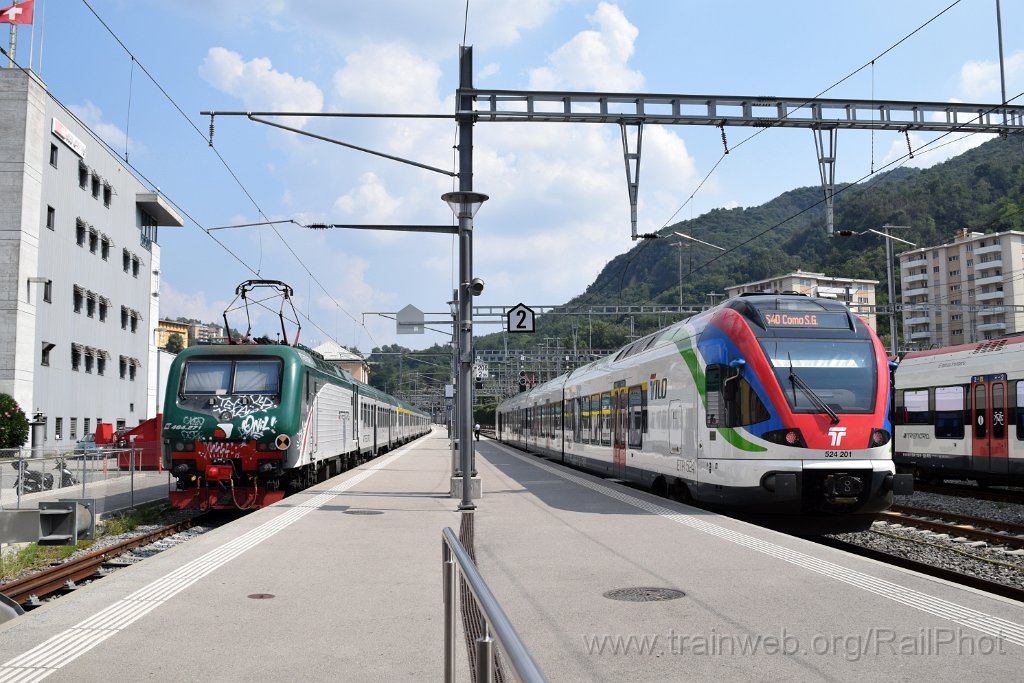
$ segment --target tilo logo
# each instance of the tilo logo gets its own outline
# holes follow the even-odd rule
[[[831,441],[831,445],[835,447],[840,446],[841,442],[847,431],[847,428],[843,427],[830,427],[828,431]]]

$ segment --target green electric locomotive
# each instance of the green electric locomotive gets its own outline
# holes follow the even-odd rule
[[[353,378],[349,372],[330,364],[310,348],[272,343],[264,344],[216,344],[193,346],[178,354],[169,370],[162,434],[162,461],[178,482],[169,498],[178,509],[252,509],[272,504],[291,491],[303,489],[430,431],[429,415]]]

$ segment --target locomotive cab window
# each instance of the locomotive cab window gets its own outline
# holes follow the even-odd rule
[[[234,393],[263,394],[275,395],[279,393],[280,386],[281,362],[272,360],[263,360],[259,361],[237,361],[235,367],[235,374],[233,386]]]
[[[191,361],[186,364],[186,369],[183,387],[183,395],[223,395],[228,393],[230,388],[231,371],[232,365],[231,361]]]
[[[769,413],[751,385],[741,374],[741,369],[723,365],[709,365],[706,369],[705,385],[707,404],[706,426],[711,427],[735,427],[752,425],[770,419]]]
[[[762,340],[762,345],[787,400],[794,412],[809,413],[819,412],[817,398],[838,413],[869,413],[874,409],[877,377],[874,349],[870,341],[839,341],[783,339]]]

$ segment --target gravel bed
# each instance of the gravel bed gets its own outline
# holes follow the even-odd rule
[[[1002,502],[922,492],[916,492],[909,496],[895,496],[895,504],[944,512],[948,512],[1013,523],[1024,524],[1024,505],[1017,503]]]
[[[1015,550],[1000,546],[990,546],[985,543],[925,530],[879,521],[869,531],[832,535],[840,540],[1018,588],[1024,589],[1024,550]],[[1015,523],[1024,523],[1024,505],[918,492],[910,496],[898,496],[895,503],[909,506]]]

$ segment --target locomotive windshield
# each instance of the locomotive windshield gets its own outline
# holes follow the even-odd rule
[[[864,413],[873,411],[876,388],[876,365],[873,344],[869,341],[785,340],[765,339],[761,343],[790,406],[796,412],[822,412],[815,400],[815,395],[836,413]],[[790,378],[791,372],[799,377],[812,391],[804,391]]]
[[[281,364],[279,360],[217,360],[194,360],[186,363],[182,390],[184,395],[262,394],[275,395],[280,392]]]

